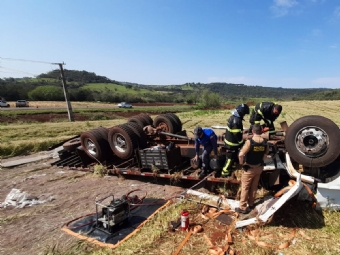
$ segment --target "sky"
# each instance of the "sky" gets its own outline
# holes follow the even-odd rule
[[[270,87],[299,88],[340,88],[340,0],[334,0],[96,0],[0,0],[0,78],[13,77],[31,77],[60,68],[55,63],[65,63],[63,69],[93,72],[114,80],[150,85],[174,85],[194,82],[199,83],[223,82]]]

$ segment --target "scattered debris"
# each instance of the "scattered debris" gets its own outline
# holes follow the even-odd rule
[[[41,204],[54,200],[54,196],[49,196],[49,198],[45,200],[39,200],[39,197],[34,197],[25,192],[22,192],[18,189],[12,189],[10,193],[7,196],[4,202],[0,204],[0,208],[5,208],[9,206],[13,206],[16,208],[23,208],[26,206],[30,206],[34,205]],[[41,195],[40,197],[47,196],[45,195]]]

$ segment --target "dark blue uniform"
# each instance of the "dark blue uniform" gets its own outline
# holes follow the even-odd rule
[[[213,150],[216,156],[217,154],[217,137],[215,133],[212,129],[204,128],[202,128],[203,132],[203,134],[201,138],[195,138],[195,147],[196,155],[199,155],[199,149],[201,144],[203,147],[202,160],[202,164],[203,170],[205,174],[209,172],[210,168],[210,155]]]

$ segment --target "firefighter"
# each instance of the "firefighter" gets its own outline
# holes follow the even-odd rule
[[[237,108],[232,111],[232,114],[228,120],[224,139],[225,147],[227,151],[226,156],[226,162],[223,168],[221,173],[221,177],[227,177],[231,175],[232,169],[234,162],[238,162],[238,153],[240,149],[244,144],[243,135],[243,125],[242,121],[245,114],[249,114],[249,108],[247,104],[242,104],[237,106]]]
[[[239,162],[243,167],[243,172],[241,178],[241,194],[239,206],[235,211],[244,214],[248,213],[255,208],[254,203],[256,196],[257,189],[260,177],[263,170],[264,163],[263,163],[269,151],[269,147],[267,141],[261,137],[262,132],[262,128],[259,124],[255,124],[252,129],[253,137],[246,141],[239,154]]]
[[[266,128],[266,126],[269,130],[270,135],[271,134],[275,133],[274,121],[278,118],[282,110],[282,106],[278,104],[276,104],[272,102],[263,102],[258,104],[257,105],[256,103],[255,108],[252,112],[249,120],[251,125],[249,130],[249,134],[251,134],[251,130],[253,125],[256,124],[260,124],[261,120],[265,122],[262,126],[262,128]]]
[[[212,129],[207,128],[203,128],[199,126],[198,126],[194,129],[195,141],[195,150],[196,154],[194,158],[191,160],[197,161],[199,156],[199,149],[201,144],[203,146],[202,161],[202,170],[199,175],[199,178],[203,178],[205,176],[210,173],[210,155],[213,150],[216,157],[217,155],[217,137],[215,133]]]

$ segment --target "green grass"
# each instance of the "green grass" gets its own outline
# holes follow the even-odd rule
[[[109,127],[127,122],[127,118],[118,116],[108,119],[104,112],[137,112],[147,112],[153,119],[161,113],[166,112],[175,112],[181,120],[183,125],[183,129],[188,131],[188,135],[198,125],[205,127],[209,127],[213,125],[225,126],[230,115],[231,110],[195,110],[186,105],[181,106],[143,107],[128,109],[122,109],[116,108],[108,109],[104,108],[100,109],[93,108],[76,110],[74,111],[87,116],[88,121],[78,122],[68,122],[66,117],[65,121],[59,122],[33,123],[6,123],[2,122],[0,125],[0,156],[5,157],[20,155],[45,150],[50,146],[80,134],[85,131],[101,126]],[[280,130],[280,122],[287,121],[288,125],[302,116],[311,115],[320,115],[332,119],[336,124],[340,126],[340,117],[337,113],[340,108],[340,101],[312,102],[308,101],[282,102],[283,108],[283,112],[275,123],[276,128]],[[41,113],[40,111],[32,110],[20,110],[16,111],[4,111],[0,113],[10,116],[14,118],[21,114],[28,115]],[[244,127],[249,127],[249,115],[246,115],[244,123]],[[56,110],[51,113],[66,113],[66,110]],[[217,134],[221,135],[225,130],[216,130]],[[322,108],[316,107],[323,104]],[[50,112],[46,110],[45,113]]]
[[[152,94],[156,94],[159,92],[156,92],[146,89],[135,87],[131,88],[127,88],[126,86],[116,84],[106,83],[92,83],[84,86],[82,87],[85,89],[89,89],[93,91],[103,92],[107,91],[109,93],[121,93],[134,95],[143,94],[147,95]]]

